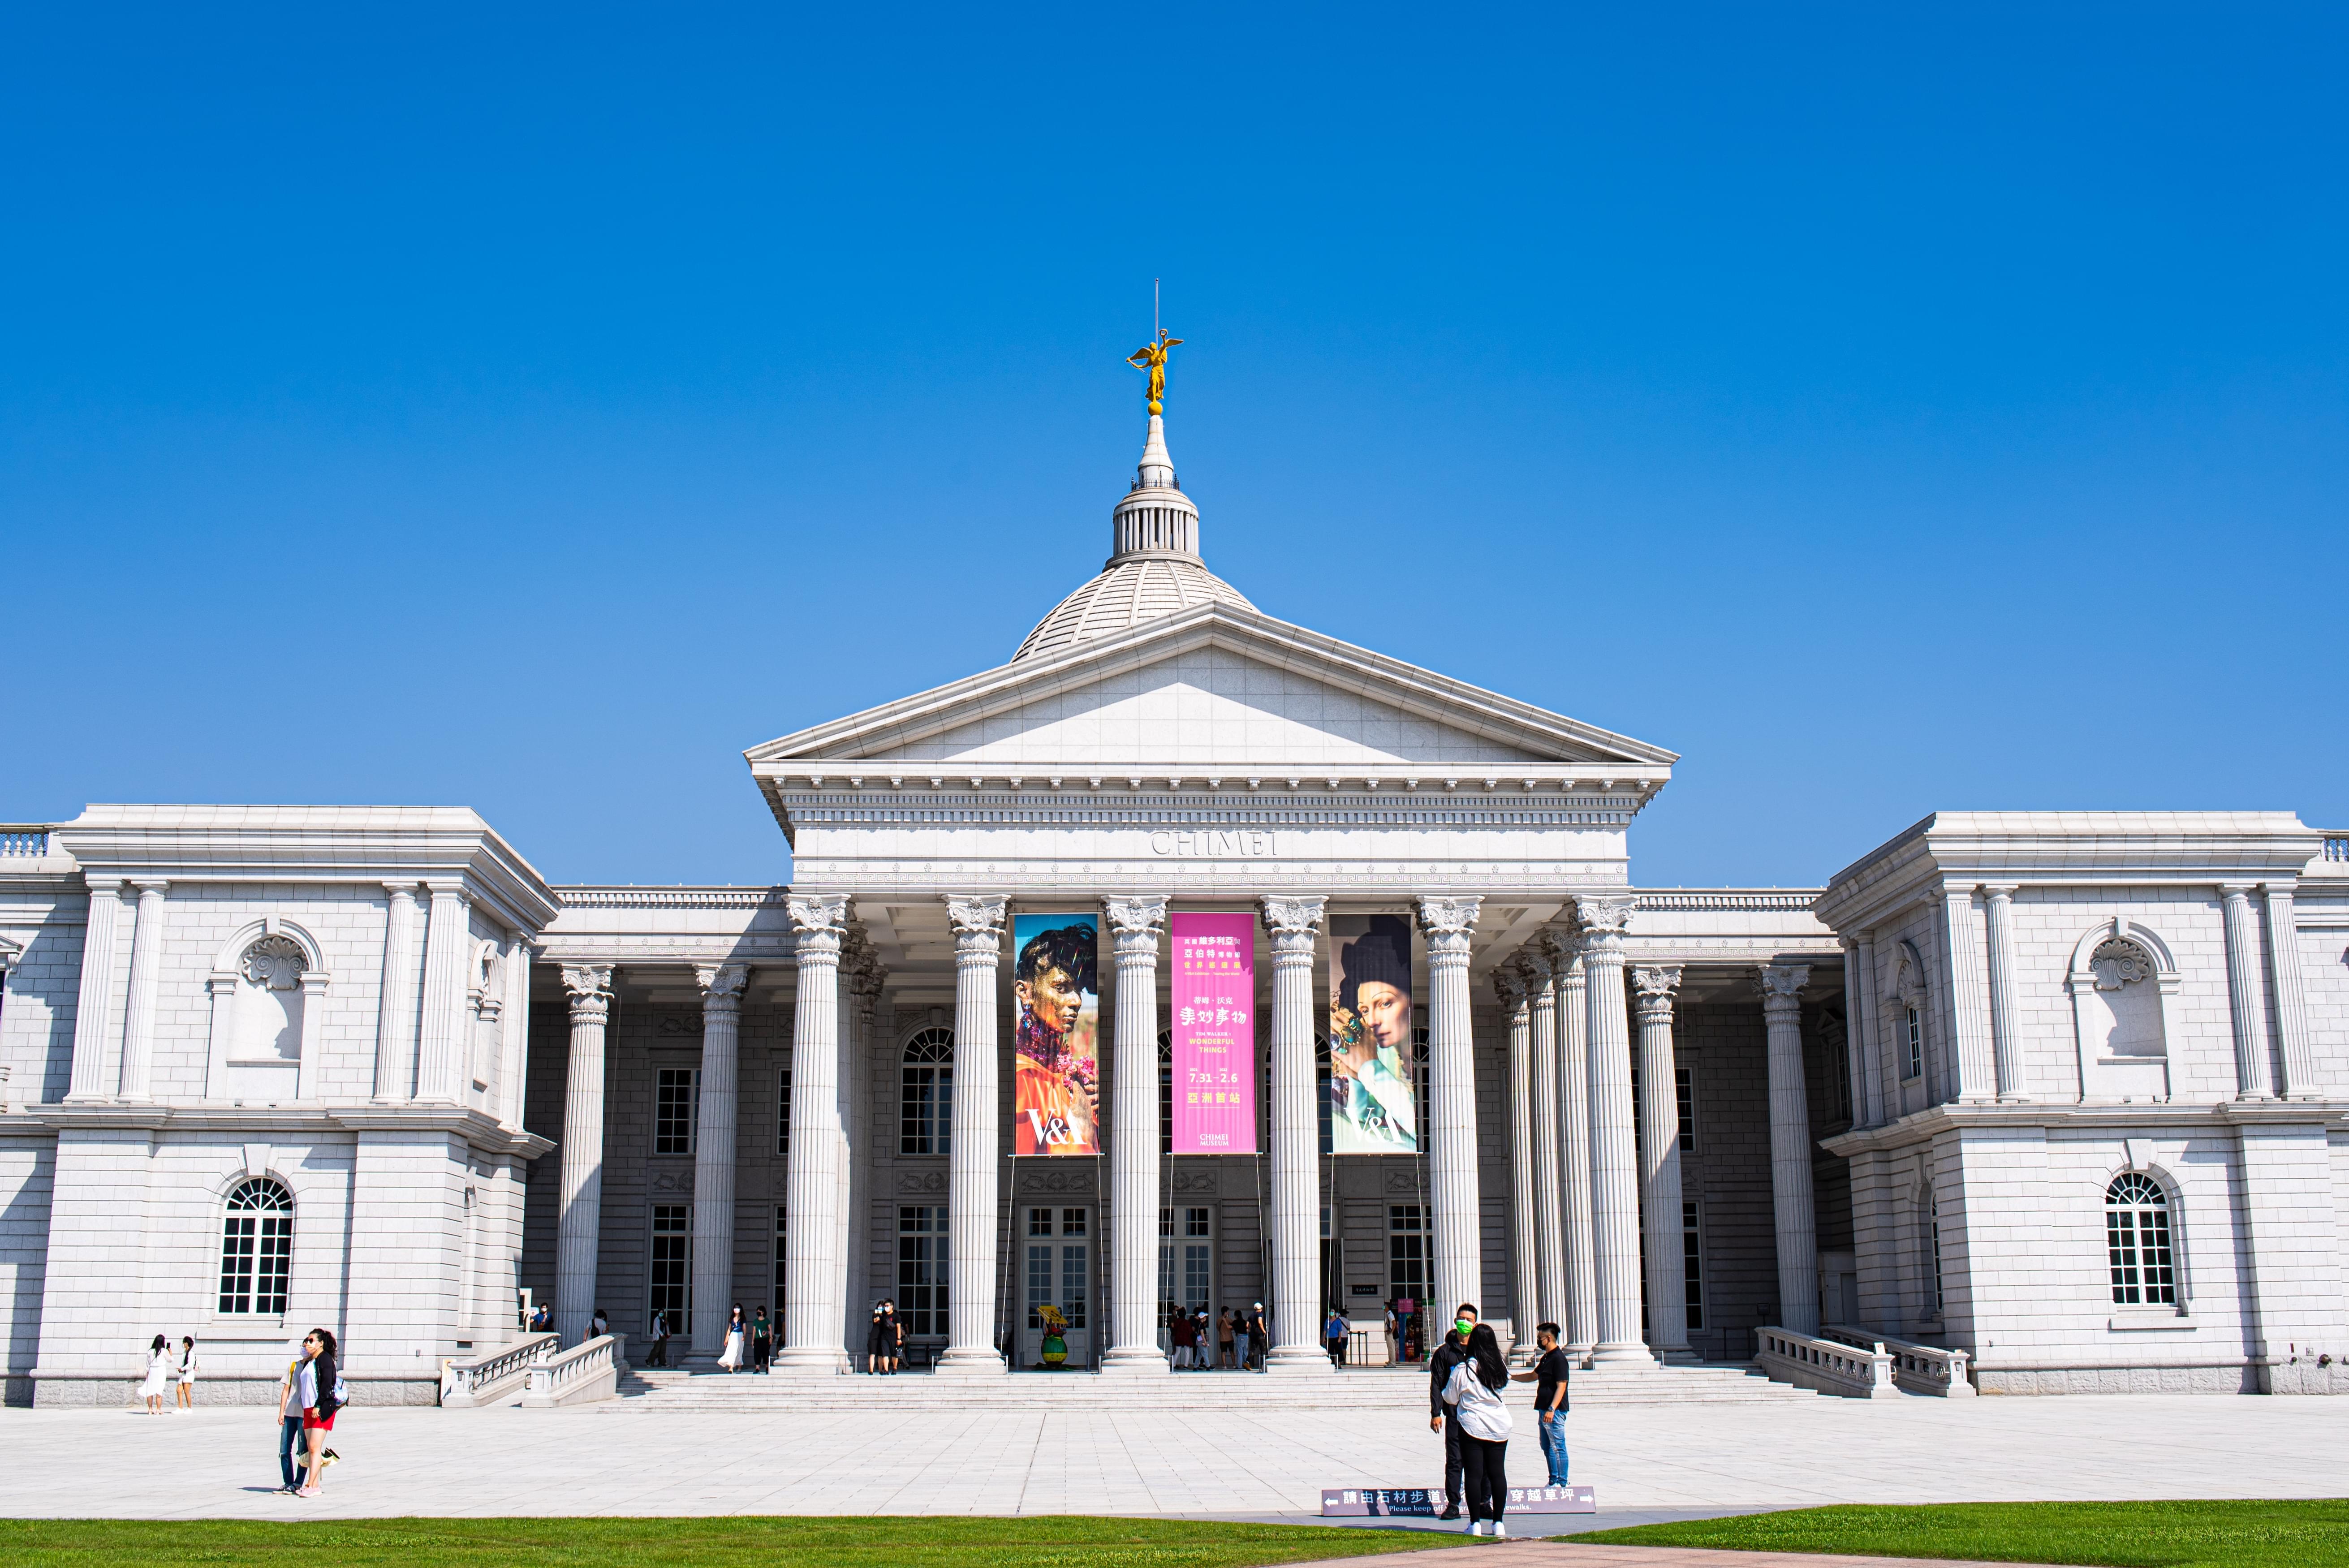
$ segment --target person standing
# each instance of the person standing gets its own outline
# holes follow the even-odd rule
[[[1217,1334],[1219,1352],[1218,1367],[1228,1369],[1234,1363],[1235,1326],[1232,1310],[1227,1306],[1220,1311],[1217,1321]]]
[[[308,1450],[308,1475],[297,1495],[313,1498],[321,1494],[324,1470],[336,1456],[325,1446],[339,1408],[342,1388],[337,1368],[335,1338],[328,1330],[315,1327],[303,1342],[305,1359],[301,1366],[296,1398],[301,1401],[303,1429]]]
[[[770,1371],[771,1350],[771,1329],[766,1306],[762,1304],[756,1311],[750,1326],[751,1343],[751,1363],[754,1373],[766,1375]]]
[[[1206,1305],[1202,1304],[1194,1310],[1195,1339],[1193,1361],[1195,1370],[1213,1369],[1216,1353],[1216,1334],[1214,1321]]]
[[[652,1343],[647,1360],[647,1367],[667,1367],[667,1351],[670,1334],[665,1312],[657,1308],[653,1315],[650,1330]]]
[[[1397,1316],[1392,1298],[1389,1298],[1383,1311],[1383,1328],[1386,1354],[1386,1364],[1390,1368],[1400,1365],[1400,1351]]]
[[[889,1371],[894,1375],[903,1369],[907,1330],[904,1318],[895,1313],[894,1300],[886,1303],[890,1346]]]
[[[193,1406],[193,1392],[198,1371],[196,1343],[192,1336],[183,1336],[177,1364],[177,1410],[191,1413]]]
[[[1333,1367],[1342,1368],[1346,1364],[1347,1343],[1351,1328],[1340,1307],[1332,1305],[1324,1333],[1326,1347]]]
[[[1461,1441],[1461,1429],[1458,1421],[1447,1419],[1450,1410],[1444,1396],[1452,1372],[1464,1356],[1469,1335],[1477,1325],[1477,1311],[1473,1304],[1460,1305],[1452,1330],[1429,1359],[1431,1429],[1443,1434],[1445,1450],[1444,1488],[1447,1507],[1439,1517],[1446,1521],[1459,1519],[1464,1463]]]
[[[1568,1460],[1566,1440],[1568,1371],[1568,1358],[1559,1343],[1561,1336],[1557,1324],[1545,1322],[1537,1326],[1537,1344],[1540,1354],[1533,1368],[1515,1375],[1514,1381],[1537,1381],[1536,1404],[1539,1423],[1539,1440],[1547,1470],[1547,1485],[1561,1488],[1568,1486]]]
[[[742,1307],[737,1302],[730,1312],[724,1343],[718,1364],[730,1375],[740,1370],[744,1362],[745,1351],[746,1326]]]
[[[609,1320],[604,1310],[599,1306],[594,1309],[589,1325],[589,1337],[600,1337],[609,1334]]]
[[[1191,1363],[1191,1352],[1195,1340],[1195,1328],[1187,1311],[1178,1307],[1171,1314],[1168,1324],[1171,1350],[1170,1369],[1175,1371],[1187,1369]]]
[[[1248,1315],[1250,1336],[1250,1349],[1248,1364],[1254,1370],[1262,1371],[1269,1339],[1268,1326],[1262,1302],[1253,1304]]]
[[[172,1371],[172,1359],[167,1336],[159,1334],[153,1337],[149,1352],[146,1374],[137,1391],[150,1415],[162,1414],[164,1394]]]
[[[1249,1311],[1244,1307],[1237,1314],[1233,1326],[1233,1339],[1235,1346],[1235,1364],[1237,1369],[1244,1371],[1251,1369],[1251,1338],[1250,1334],[1252,1320]]]
[[[295,1355],[288,1360],[282,1382],[279,1408],[282,1491],[289,1495],[298,1491],[301,1481],[299,1460],[303,1456],[305,1442],[301,1405],[298,1401],[301,1376],[306,1354],[297,1347]]]
[[[864,1371],[869,1375],[879,1375],[885,1370],[889,1342],[885,1330],[885,1303],[876,1302],[868,1323]]]
[[[1464,1356],[1454,1364],[1443,1397],[1452,1410],[1451,1424],[1460,1427],[1471,1534],[1506,1539],[1506,1454],[1514,1422],[1500,1396],[1510,1377],[1492,1327],[1479,1323],[1467,1334]]]

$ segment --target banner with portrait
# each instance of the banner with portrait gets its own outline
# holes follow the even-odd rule
[[[1013,918],[1015,1022],[1014,1047],[1014,1155],[1099,1155],[1099,913],[1017,913]]]
[[[1174,1155],[1256,1153],[1254,958],[1256,917],[1250,913],[1177,913],[1171,914],[1171,1149]]]
[[[1411,920],[1402,914],[1332,915],[1329,921],[1331,1146],[1334,1154],[1413,1154],[1421,1149],[1413,1082],[1416,1062]]]

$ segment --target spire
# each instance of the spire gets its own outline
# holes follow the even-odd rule
[[[1149,416],[1147,438],[1133,490],[1156,489],[1179,490],[1171,459],[1164,442],[1163,415],[1154,413]]]
[[[1138,557],[1179,557],[1198,561],[1198,511],[1178,487],[1172,459],[1165,444],[1162,414],[1154,412],[1149,417],[1147,438],[1133,486],[1113,511],[1112,565]]]

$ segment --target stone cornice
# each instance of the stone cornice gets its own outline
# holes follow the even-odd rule
[[[138,1105],[98,1102],[49,1103],[21,1107],[0,1117],[0,1135],[37,1130],[144,1130],[315,1133],[323,1130],[372,1131],[391,1130],[438,1131],[460,1136],[477,1149],[536,1160],[555,1147],[552,1140],[500,1122],[491,1114],[468,1107],[418,1104],[245,1107],[202,1105]]]
[[[2040,1103],[1949,1103],[1920,1111],[1879,1127],[1851,1130],[1819,1140],[1819,1147],[1841,1158],[1908,1148],[1946,1130],[1969,1128],[2113,1129],[2141,1128],[2149,1124],[2169,1128],[2220,1128],[2247,1125],[2341,1125],[2349,1116],[2349,1099],[2189,1102],[2176,1101],[2122,1104]]]

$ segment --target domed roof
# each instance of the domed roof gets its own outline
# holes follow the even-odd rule
[[[1012,660],[1055,653],[1201,603],[1217,601],[1255,609],[1243,595],[1206,569],[1197,551],[1197,509],[1179,488],[1164,442],[1162,417],[1154,412],[1134,483],[1113,511],[1113,552],[1101,573],[1069,595],[1030,633]]]
[[[1014,655],[1014,660],[1059,652],[1074,645],[1111,635],[1133,625],[1214,600],[1255,609],[1238,592],[1209,572],[1195,557],[1169,553],[1122,558],[1070,594],[1034,628]]]

